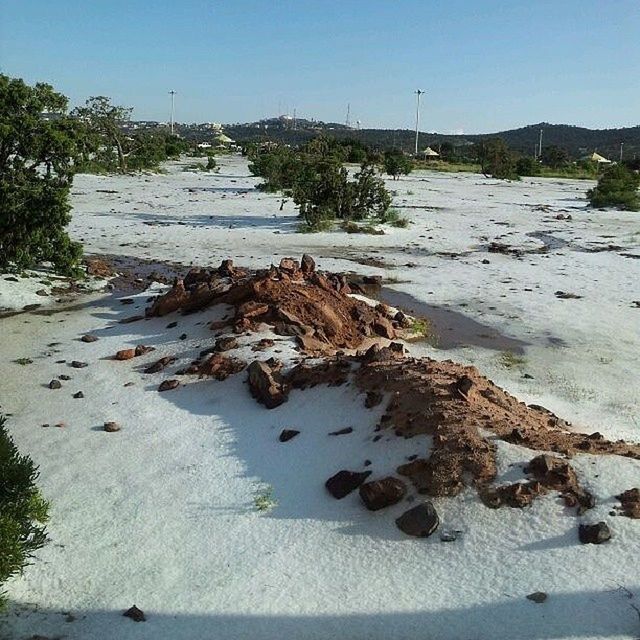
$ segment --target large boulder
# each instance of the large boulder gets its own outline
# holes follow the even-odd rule
[[[278,370],[270,365],[266,362],[261,362],[256,360],[249,365],[248,372],[248,381],[251,393],[258,401],[270,409],[274,408],[284,403],[287,399],[287,390],[281,378]]]
[[[345,497],[357,488],[371,475],[371,471],[358,472],[346,470],[341,470],[325,482],[325,486],[334,498],[341,499]]]

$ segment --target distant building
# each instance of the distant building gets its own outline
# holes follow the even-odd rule
[[[583,157],[582,160],[586,160],[598,163],[599,164],[611,164],[611,160],[607,159],[594,151],[592,154]]]

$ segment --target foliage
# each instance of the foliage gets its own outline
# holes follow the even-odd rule
[[[265,181],[260,187],[268,192],[281,191],[290,193],[305,223],[301,231],[307,231],[326,228],[322,221],[336,219],[357,221],[385,215],[390,205],[391,198],[384,185],[384,181],[377,176],[373,165],[365,162],[352,180],[343,164],[348,155],[343,147],[323,135],[310,141],[297,151],[287,147],[277,147],[262,151],[258,147],[251,150],[249,168],[252,174],[263,177]]]
[[[561,168],[569,164],[570,160],[568,152],[564,148],[554,145],[549,145],[551,146],[543,147],[540,159],[543,165],[556,169]]]
[[[42,497],[35,484],[39,473],[29,456],[20,455],[5,426],[5,418],[0,415],[0,585],[4,584],[9,578],[20,573],[29,562],[35,552],[43,546],[47,540],[44,524],[47,520],[49,505]]]
[[[519,158],[516,162],[515,170],[519,176],[534,176],[539,175],[540,171],[540,167],[538,162],[530,156],[525,156]]]
[[[511,351],[503,351],[500,356],[500,362],[503,367],[508,368],[521,367],[526,365],[527,361],[525,357],[518,355]]]
[[[126,132],[123,126],[130,118],[133,109],[111,104],[110,98],[103,96],[96,96],[88,99],[83,107],[79,107],[73,110],[72,114],[81,126],[82,135],[81,156],[78,162],[78,170],[83,172],[98,173],[107,173],[149,170],[154,170],[165,160],[178,157],[189,149],[189,143],[166,131],[140,131]]]
[[[70,275],[76,272],[81,253],[80,245],[70,240],[65,229],[71,219],[68,199],[74,172],[74,162],[78,153],[78,131],[76,123],[66,115],[67,98],[46,84],[27,85],[23,81],[0,74],[0,269],[23,269],[49,260],[58,271]],[[51,114],[49,118],[43,118],[43,111]]]
[[[605,207],[612,207],[624,210],[640,211],[640,199],[638,193],[640,186],[640,175],[627,169],[624,165],[615,165],[606,169],[598,181],[597,186],[591,189],[587,193],[591,206],[600,208]]]
[[[387,174],[393,177],[394,181],[398,179],[399,175],[407,175],[413,170],[413,162],[411,158],[398,151],[389,151],[384,154],[384,169]]]
[[[261,512],[269,511],[276,507],[278,503],[274,496],[273,487],[269,485],[255,495],[254,504],[257,510]]]
[[[475,146],[475,153],[480,164],[482,173],[486,176],[491,176],[498,179],[518,179],[518,175],[516,171],[516,164],[514,155],[502,139],[498,138],[489,138],[478,142]]]

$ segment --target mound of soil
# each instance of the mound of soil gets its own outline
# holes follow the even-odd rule
[[[369,338],[393,339],[402,328],[400,323],[385,306],[373,307],[348,295],[351,290],[344,276],[316,271],[314,261],[308,256],[303,256],[302,264],[290,258],[283,259],[278,267],[273,266],[268,270],[250,272],[235,267],[228,259],[216,270],[191,270],[184,279],[177,279],[169,292],[157,298],[146,311],[146,316],[163,316],[174,311],[193,312],[213,304],[226,303],[235,307],[234,330],[238,333],[256,329],[261,322],[273,327],[275,333],[295,337],[302,350],[311,353],[331,353],[341,349],[355,349]]]

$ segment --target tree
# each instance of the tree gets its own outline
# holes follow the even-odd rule
[[[399,175],[407,175],[413,170],[413,161],[407,156],[398,151],[387,151],[384,156],[384,166],[385,172],[389,175],[391,175],[394,180],[398,179]]]
[[[596,187],[590,189],[587,193],[591,206],[599,208],[610,207],[625,210],[636,211],[640,210],[640,199],[638,192],[640,185],[640,175],[627,169],[624,165],[615,165],[605,170],[599,179]]]
[[[568,152],[564,148],[554,145],[549,145],[551,146],[544,147],[540,159],[543,165],[545,165],[555,169],[561,168],[569,164],[570,159]]]
[[[516,162],[516,171],[519,176],[534,176],[539,174],[539,166],[538,162],[529,156],[521,156]]]
[[[44,524],[47,520],[49,505],[42,497],[35,483],[39,475],[36,467],[30,457],[19,453],[5,426],[5,418],[0,415],[0,504],[0,585],[13,576],[20,573],[36,550],[40,549],[48,541]],[[0,605],[3,605],[3,594],[0,592]]]
[[[71,218],[68,199],[74,172],[74,162],[78,154],[79,133],[77,123],[67,116],[67,98],[47,84],[39,83],[31,87],[21,80],[0,75],[0,268],[27,268],[49,260],[59,272],[74,274],[81,254],[81,245],[70,240],[65,230]]]
[[[500,179],[518,179],[515,164],[515,157],[509,148],[501,138],[489,138],[478,142],[475,146],[475,151],[477,159],[481,166],[481,170],[484,175]]]
[[[72,111],[72,116],[77,118],[86,125],[87,139],[92,141],[95,152],[100,153],[108,157],[112,155],[114,150],[117,155],[117,166],[122,174],[128,170],[127,160],[134,148],[133,139],[127,136],[122,127],[130,118],[133,109],[112,105],[110,99],[105,96],[96,96],[88,99],[83,107],[78,107]]]

